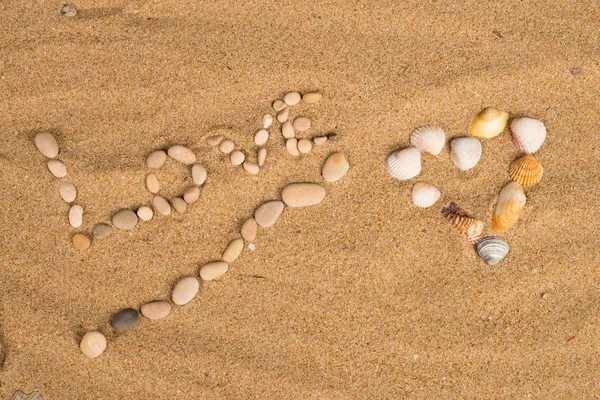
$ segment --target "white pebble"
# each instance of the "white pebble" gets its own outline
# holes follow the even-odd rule
[[[256,247],[254,243],[252,243],[248,244],[248,246],[249,250],[254,251]]]
[[[183,146],[179,145],[175,145],[168,149],[168,155],[175,160],[182,163],[186,165],[190,165],[196,162],[196,157],[194,153],[189,149]]]
[[[160,150],[158,150],[149,154],[146,160],[147,167],[151,169],[156,169],[160,168],[164,165],[166,161],[167,155],[164,151]]]
[[[255,144],[261,146],[265,144],[268,140],[269,138],[269,134],[267,130],[266,129],[262,129],[258,131],[257,131],[254,138]]]
[[[237,166],[241,165],[244,161],[245,160],[245,156],[243,152],[236,150],[231,153],[230,158],[232,165]]]
[[[271,125],[273,121],[273,119],[271,115],[269,114],[265,114],[262,119],[263,127],[264,129],[268,129]]]
[[[49,170],[55,177],[60,178],[65,177],[67,174],[67,170],[65,164],[60,161],[55,159],[50,159],[52,160],[49,160],[47,165]]]
[[[293,127],[297,130],[301,132],[305,131],[309,129],[311,125],[311,122],[309,118],[305,117],[296,117],[293,123]]]
[[[159,192],[160,188],[160,185],[157,176],[153,173],[149,173],[146,177],[146,186],[149,191],[154,194]]]
[[[35,143],[38,149],[42,154],[48,158],[54,158],[58,155],[59,149],[56,139],[49,133],[43,132],[36,135],[35,139]]]
[[[147,206],[141,206],[137,211],[137,215],[140,219],[144,221],[148,221],[152,219],[153,217],[153,212],[151,208]]]
[[[288,108],[285,109],[281,111],[277,114],[277,118],[278,122],[282,123],[286,122],[289,118],[290,112]]]
[[[325,136],[318,136],[320,137],[315,137],[313,140],[314,144],[318,146],[323,144],[327,142],[328,138]]]
[[[217,279],[227,272],[228,268],[228,263],[221,261],[213,262],[203,265],[200,270],[200,277],[205,281],[209,281]]]
[[[295,131],[291,122],[287,121],[282,124],[282,125],[281,129],[283,137],[287,139],[293,138],[295,135]]]
[[[235,147],[235,143],[232,140],[226,139],[227,140],[223,140],[219,146],[220,151],[224,153],[224,154],[228,154],[232,152],[233,151]]]
[[[265,147],[259,149],[257,156],[258,166],[261,167],[263,166],[266,160],[267,155],[267,151]]]
[[[74,205],[70,208],[69,213],[69,222],[72,227],[77,228],[81,226],[83,221],[83,213],[84,211],[81,205]]]
[[[296,92],[290,92],[286,94],[285,93],[283,100],[287,105],[292,106],[293,106],[299,103],[301,99],[301,97],[300,93]]]
[[[276,100],[275,102],[274,100],[273,106],[274,110],[279,112],[285,108],[286,108],[286,103],[281,100]]]
[[[215,146],[219,144],[224,138],[223,135],[214,135],[207,138],[206,141],[209,146]]]
[[[189,204],[196,202],[199,199],[200,195],[200,188],[195,186],[194,186],[185,190],[183,197],[184,200]]]
[[[157,211],[161,214],[166,216],[170,214],[171,212],[171,208],[169,204],[163,197],[159,196],[155,196],[153,199],[153,204]]]
[[[187,209],[187,203],[180,197],[175,197],[171,199],[171,203],[174,209],[179,213],[185,213]]]
[[[59,186],[59,193],[61,197],[65,202],[69,203],[75,200],[77,195],[77,192],[75,186],[71,183],[64,183]]]
[[[302,100],[307,104],[315,104],[321,101],[322,98],[322,94],[318,92],[309,92],[311,93],[306,93],[302,96]]]
[[[203,185],[203,184],[206,180],[207,176],[207,172],[205,168],[200,164],[195,164],[192,168],[192,179],[194,183],[195,184],[199,186]]]
[[[286,149],[288,153],[295,157],[299,156],[300,153],[299,153],[297,145],[299,141],[295,138],[291,138],[286,141]]]
[[[195,277],[189,276],[181,279],[178,282],[175,286],[172,293],[172,300],[174,304],[179,305],[184,305],[192,301],[198,292],[199,288],[199,282]]]
[[[259,166],[255,163],[247,161],[246,160],[243,164],[243,167],[245,171],[253,175],[255,175],[259,173]]]
[[[303,138],[298,141],[297,147],[299,152],[304,154],[309,153],[312,149],[312,143],[310,140]]]

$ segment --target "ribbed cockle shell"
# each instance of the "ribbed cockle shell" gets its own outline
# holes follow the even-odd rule
[[[442,213],[446,218],[462,235],[469,243],[474,244],[478,242],[483,236],[483,223],[467,215],[464,211],[457,207],[455,203],[449,203],[451,204],[447,207],[442,208]]]
[[[482,151],[481,143],[475,137],[460,137],[452,140],[451,145],[451,160],[460,170],[465,171],[474,167],[478,162],[481,157]]]
[[[426,182],[418,182],[413,186],[412,193],[412,198],[413,202],[416,206],[426,208],[432,206],[439,198],[441,194],[439,189],[435,186]]]
[[[413,178],[421,172],[421,155],[419,150],[413,146],[395,151],[388,156],[385,163],[386,168],[391,175],[400,180],[407,180]]]
[[[524,117],[514,119],[511,124],[512,136],[513,142],[517,149],[524,153],[529,154],[536,152],[540,148],[544,141],[546,136],[546,128],[542,122],[532,118]]]
[[[485,237],[477,244],[476,249],[478,255],[490,265],[495,265],[501,261],[505,258],[509,251],[509,247],[506,241],[498,237]]]
[[[423,152],[429,153],[433,155],[438,155],[444,146],[445,142],[445,133],[441,128],[431,125],[426,125],[416,129],[411,133],[410,140],[411,145]]]
[[[509,116],[507,112],[495,108],[490,107],[486,108],[477,115],[471,123],[470,131],[471,135],[486,138],[492,138],[503,132],[506,126]]]
[[[512,180],[518,182],[524,186],[531,186],[539,183],[543,175],[543,167],[532,155],[526,155],[512,162],[509,168],[509,174]]]
[[[500,193],[492,215],[492,225],[494,230],[498,232],[504,232],[516,223],[526,203],[526,197],[521,185],[517,182],[511,182],[504,186]]]

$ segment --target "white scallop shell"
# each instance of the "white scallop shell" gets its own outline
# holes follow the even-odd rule
[[[444,146],[445,142],[445,134],[443,130],[437,126],[427,125],[416,129],[411,133],[410,140],[411,145],[419,149],[420,151],[429,153],[433,155],[438,155]]]
[[[511,124],[512,138],[515,147],[524,153],[529,154],[533,153],[539,149],[543,143],[546,137],[546,128],[542,122],[532,118],[523,117],[514,119]]]
[[[412,199],[415,206],[426,208],[432,206],[439,199],[441,194],[439,189],[435,186],[426,182],[418,182],[413,186],[412,193]]]
[[[505,258],[509,251],[509,247],[506,241],[498,237],[485,237],[476,245],[476,250],[480,257],[484,260],[490,265],[495,265],[501,261]]]
[[[419,149],[412,147],[396,150],[388,156],[385,163],[386,168],[391,175],[400,180],[408,180],[418,175],[421,170],[421,155]]]
[[[457,168],[463,171],[473,168],[479,161],[482,153],[482,146],[478,139],[471,137],[460,137],[452,140],[451,145],[451,160]]]

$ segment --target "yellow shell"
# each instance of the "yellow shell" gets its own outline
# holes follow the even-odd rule
[[[442,208],[442,213],[446,218],[463,236],[469,243],[474,244],[480,241],[483,236],[483,223],[467,215],[464,211],[457,207],[453,202],[447,207]]]
[[[503,132],[507,124],[509,116],[507,112],[495,108],[490,107],[486,108],[477,115],[471,123],[470,132],[472,136],[487,138],[492,138]]]
[[[492,225],[494,230],[498,232],[504,232],[516,223],[526,203],[526,196],[519,182],[511,182],[504,186],[500,193],[492,215]]]
[[[539,183],[543,175],[543,167],[532,155],[526,155],[512,162],[509,169],[509,174],[511,179],[525,186],[531,186]]]

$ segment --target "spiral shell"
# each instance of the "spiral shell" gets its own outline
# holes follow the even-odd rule
[[[427,125],[416,129],[411,133],[410,140],[411,145],[423,152],[429,153],[433,155],[438,155],[444,146],[445,142],[445,134],[443,130],[437,126]]]
[[[483,223],[467,215],[464,211],[457,207],[455,203],[449,203],[451,204],[447,207],[442,208],[442,213],[445,217],[462,235],[469,243],[476,244],[483,236]]]
[[[506,241],[498,237],[485,237],[477,244],[476,249],[478,255],[490,265],[495,265],[502,261],[506,256],[509,252],[509,246]]]
[[[471,123],[470,132],[472,136],[487,138],[492,138],[503,132],[506,126],[509,116],[507,112],[495,108],[490,107],[486,108],[477,115]]]
[[[481,144],[478,139],[471,137],[454,138],[451,143],[451,160],[457,168],[463,171],[469,170],[475,166],[481,158],[482,150]]]
[[[543,175],[543,167],[532,155],[526,155],[512,162],[509,168],[509,172],[510,178],[524,186],[531,186],[539,183]]]
[[[519,182],[511,182],[504,186],[500,193],[492,215],[492,225],[494,230],[498,232],[504,232],[516,223],[526,203],[526,196]]]
[[[426,208],[432,206],[439,198],[441,194],[439,189],[435,186],[426,182],[418,182],[413,186],[412,193],[412,198],[414,205],[419,207]]]
[[[516,148],[522,152],[528,154],[536,152],[542,145],[546,137],[546,128],[542,122],[532,118],[523,117],[514,119],[511,124],[512,136],[512,140]]]
[[[385,165],[389,173],[394,177],[400,180],[407,180],[412,178],[419,174],[421,170],[421,158],[420,151],[416,148],[410,147],[408,148],[401,149],[392,153],[387,157]]]

